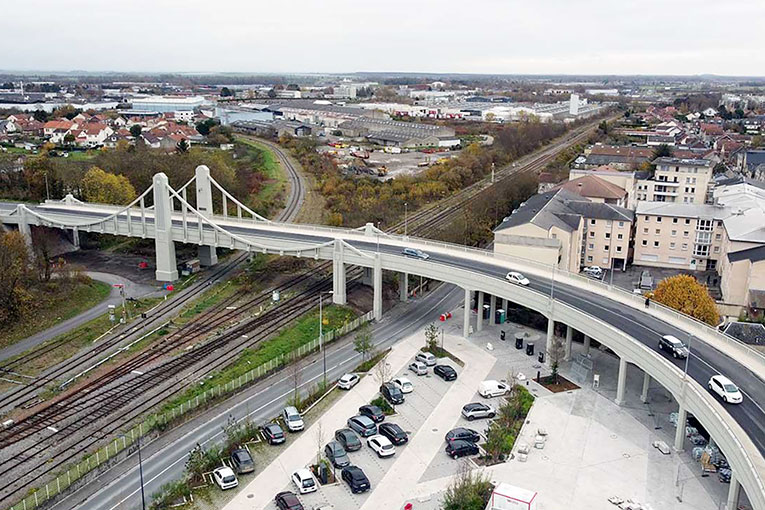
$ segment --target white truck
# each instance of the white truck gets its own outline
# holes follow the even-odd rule
[[[516,487],[506,483],[499,483],[493,490],[487,506],[485,510],[536,510],[537,492]]]
[[[481,396],[485,398],[491,398],[505,395],[508,391],[508,385],[502,382],[494,380],[485,380],[480,383],[478,391]]]

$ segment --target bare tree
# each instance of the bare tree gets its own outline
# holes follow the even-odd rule
[[[437,349],[438,345],[439,332],[438,328],[434,323],[430,323],[425,329],[424,333],[426,340],[426,347],[431,353]]]
[[[548,354],[551,366],[551,379],[554,384],[558,384],[559,368],[560,362],[565,358],[565,346],[562,338],[553,335],[549,346],[548,347]]]
[[[390,365],[387,361],[387,353],[377,364],[374,368],[374,375],[377,382],[381,385],[390,380],[391,374],[391,369]]]
[[[316,466],[320,466],[322,450],[324,445],[325,440],[325,436],[323,428],[323,422],[320,420],[316,427],[315,436],[317,451]]]
[[[299,391],[299,388],[302,381],[302,363],[295,350],[293,356],[293,360],[289,367],[289,376],[293,386],[293,395],[291,399],[292,405],[299,409],[301,402]]]

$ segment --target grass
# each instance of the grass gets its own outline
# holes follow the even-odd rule
[[[164,410],[169,410],[204,393],[207,389],[228,383],[260,365],[285,355],[317,338],[319,334],[318,310],[315,310],[302,317],[290,326],[280,331],[276,336],[260,342],[256,347],[245,349],[234,362],[225,368],[215,372],[205,379],[202,384],[196,385],[188,390],[182,395],[165,404]],[[324,308],[323,315],[325,320],[324,333],[336,329],[356,317],[356,313],[351,309],[343,306],[332,305]]]
[[[453,354],[443,348],[439,346],[429,347],[422,348],[423,352],[429,352],[438,358],[449,358],[461,367],[464,366],[464,362]]]
[[[75,284],[73,288],[66,286],[61,286],[56,292],[51,294],[41,307],[28,316],[23,318],[12,326],[4,329],[0,333],[0,347],[11,345],[34,334],[52,327],[57,323],[74,317],[92,308],[107,299],[111,291],[111,285],[95,280],[90,280],[89,282]]]
[[[249,199],[250,203],[279,205],[279,209],[284,200],[287,187],[287,176],[285,171],[270,148],[249,138],[238,137],[236,141],[248,147],[249,150],[259,152],[263,165],[261,169],[267,178],[259,192],[255,194],[250,195]]]

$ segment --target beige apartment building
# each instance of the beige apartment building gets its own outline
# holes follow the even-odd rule
[[[733,213],[731,208],[716,205],[657,202],[639,202],[635,214],[634,265],[682,269],[697,271],[716,270],[720,259],[724,255],[723,248],[725,231],[723,221]]]
[[[668,157],[656,158],[653,163],[657,167],[651,176],[644,177],[638,176],[636,184],[636,201],[663,202],[690,204],[703,204],[712,202],[711,187],[713,171],[713,165],[711,161],[706,159],[685,159]]]
[[[624,268],[631,256],[630,243],[634,214],[628,209],[611,204],[595,202],[565,189],[557,189],[533,197],[511,214],[495,229],[494,252],[515,256],[550,265],[572,272],[579,272],[583,266],[598,265],[604,267]]]

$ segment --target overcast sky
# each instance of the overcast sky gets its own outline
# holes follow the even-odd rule
[[[641,1],[601,0],[232,0],[215,2],[191,0],[130,0],[122,3],[108,0],[4,0],[0,17],[0,70],[232,72],[272,73],[381,71],[532,74],[674,74],[765,75],[765,0],[645,0]]]

